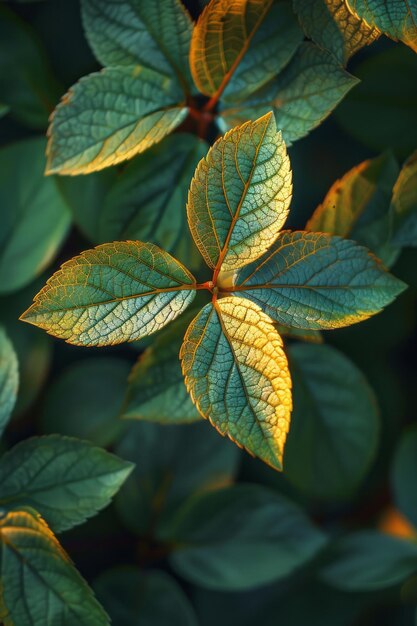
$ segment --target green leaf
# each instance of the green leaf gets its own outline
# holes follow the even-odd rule
[[[81,0],[83,23],[87,38],[98,60],[105,66],[141,65],[157,71],[167,76],[174,77],[185,85],[191,85],[189,65],[189,50],[193,25],[190,16],[180,0],[154,0],[150,3],[143,0],[121,0],[111,3],[104,3],[99,0]]]
[[[239,450],[230,442],[222,438],[205,422],[178,426],[141,422],[137,422],[130,427],[115,450],[118,455],[135,463],[135,469],[115,499],[116,506],[126,526],[135,533],[146,535],[150,532],[159,536],[162,527],[169,524],[176,511],[195,493],[229,484],[235,476],[240,456]]]
[[[275,324],[276,329],[281,336],[288,337],[292,339],[296,339],[313,343],[318,344],[324,343],[323,337],[320,331],[314,330],[309,330],[303,329],[293,328],[279,324]]]
[[[105,244],[84,252],[66,263],[48,281],[46,285],[36,297],[32,306],[21,316],[22,320],[43,328],[55,336],[77,345],[106,345],[135,340],[155,332],[174,319],[190,304],[195,295],[195,279],[179,262],[156,246],[139,242],[116,242],[112,244]]]
[[[60,532],[81,523],[109,504],[110,500],[120,487],[132,470],[132,464],[86,442],[58,435],[52,435],[43,437],[34,437],[21,442],[5,454],[0,461],[0,478],[1,484],[0,507],[11,509],[30,507],[38,511],[46,520],[55,532]]]
[[[0,102],[0,118],[6,115],[9,111],[9,106],[4,104]]]
[[[417,151],[415,151],[407,160],[404,164],[397,180],[394,186],[392,200],[392,214],[393,244],[401,246],[417,246]]]
[[[181,123],[189,110],[180,102],[185,98],[176,82],[153,70],[139,66],[131,67],[122,67],[107,68],[98,73],[88,75],[75,84],[63,98],[55,110],[48,133],[50,137],[47,150],[47,173],[75,174],[88,173],[119,163],[140,153],[159,141]]]
[[[351,56],[365,46],[376,40],[379,36],[378,30],[368,25],[350,11],[347,5],[347,0],[293,0],[294,8],[299,18],[302,27],[306,35],[322,48],[331,52],[340,64],[345,65]]]
[[[344,591],[369,591],[391,587],[403,581],[417,571],[417,544],[410,541],[368,530],[364,530],[343,537],[335,542],[328,557],[328,561],[322,568],[320,572],[321,579],[331,586]]]
[[[398,256],[399,252],[391,243],[391,231],[392,227],[389,210],[393,186],[397,178],[399,170],[397,162],[390,152],[386,152],[378,157],[364,161],[347,172],[341,179],[336,181],[331,187],[323,201],[316,209],[306,226],[306,230],[325,232],[350,238],[369,248],[390,267]]]
[[[245,590],[255,586],[263,585],[288,576],[314,557],[326,542],[323,534],[312,525],[301,509],[281,495],[260,486],[252,485],[240,485],[202,495],[194,500],[180,512],[168,536],[174,543],[175,550],[170,557],[171,566],[188,581],[206,588],[227,591]]]
[[[349,359],[330,346],[297,344],[289,347],[290,366],[293,383],[294,408],[284,461],[285,474],[291,482],[308,495],[317,498],[338,500],[350,495],[364,477],[375,457],[379,436],[379,415],[375,396],[364,376]]]
[[[107,446],[114,442],[124,426],[118,417],[126,389],[130,365],[128,360],[107,356],[86,359],[69,365],[63,372],[57,380],[51,383],[46,392],[46,396],[41,414],[42,432],[49,433],[58,432],[63,435],[68,435],[91,441],[100,446]]]
[[[226,87],[221,99],[232,104],[249,96],[264,85],[284,68],[292,57],[302,40],[303,35],[298,25],[290,2],[285,0],[274,0],[268,13],[253,37],[248,50],[237,66]]]
[[[44,49],[36,34],[30,27],[2,4],[0,8],[0,38],[1,44],[0,67],[0,101],[9,107],[13,116],[20,122],[34,128],[43,130],[47,125],[49,115],[58,99],[60,88],[53,75]]]
[[[298,49],[291,61],[279,75],[245,101],[235,107],[225,108],[221,111],[221,117],[227,127],[231,127],[250,119],[255,119],[271,110],[275,113],[277,126],[281,131],[287,145],[306,135],[323,121],[333,110],[348,92],[358,81],[340,66],[331,54],[310,43],[303,43]]]
[[[0,438],[13,410],[16,401],[19,382],[18,360],[12,344],[1,326],[0,329]]]
[[[155,570],[145,573],[134,567],[119,567],[107,571],[100,575],[94,584],[94,588],[99,598],[107,610],[114,624],[118,626],[166,626],[197,626],[197,620],[190,602],[174,578],[164,572]]]
[[[0,618],[5,626],[43,626],[55,624],[62,626],[109,626],[109,619],[95,598],[90,588],[74,567],[71,561],[43,520],[27,512],[14,511],[0,517],[0,563],[2,583],[0,601]]]
[[[282,469],[282,458],[284,445],[289,427],[292,404],[291,395],[291,381],[281,339],[270,320],[258,306],[245,299],[234,297],[227,297],[205,306],[188,328],[181,351],[182,368],[188,390],[199,411],[222,435],[226,435],[251,454],[258,457],[275,469]]]
[[[259,257],[274,241],[286,219],[292,192],[290,162],[280,134],[276,130],[275,121],[271,113],[254,122],[248,122],[232,130],[218,140],[198,166],[191,184],[187,208],[188,219],[192,235],[207,264],[218,274],[220,268],[225,271],[236,269]]]
[[[230,288],[236,295],[245,296],[260,306],[273,320],[288,326],[307,329],[332,329],[359,322],[379,312],[407,287],[404,283],[387,272],[378,260],[364,248],[352,241],[321,233],[311,233],[304,231],[283,231],[271,249],[259,260],[241,270],[238,274],[235,287]]]
[[[201,257],[195,247],[190,234],[184,209],[187,199],[189,184],[199,160],[206,155],[208,147],[205,142],[189,134],[176,134],[166,138],[162,142],[136,158],[119,174],[102,199],[95,242],[100,243],[107,241],[129,239],[153,242],[183,261],[191,268],[198,267],[201,263]]]
[[[417,52],[417,0],[347,0],[350,10],[355,13],[370,26],[375,27],[393,39],[401,41],[407,45],[415,52]]]
[[[15,291],[29,283],[50,263],[67,233],[70,222],[69,211],[58,190],[55,179],[43,177],[45,141],[41,138],[23,140],[0,149],[0,205],[2,209],[2,223],[0,231],[0,294]]]
[[[414,479],[417,465],[417,430],[414,428],[404,434],[400,440],[396,448],[391,475],[391,480],[393,488],[394,498],[396,505],[405,516],[417,527],[417,496]]]

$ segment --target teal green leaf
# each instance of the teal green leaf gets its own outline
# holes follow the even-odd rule
[[[301,509],[281,495],[263,487],[254,485],[238,485],[233,487],[201,495],[179,512],[167,538],[174,543],[175,550],[170,557],[171,566],[188,581],[206,588],[227,591],[245,590],[255,586],[263,585],[288,576],[314,557],[325,545],[325,536],[314,527]]]
[[[89,358],[69,365],[56,380],[51,383],[46,391],[46,395],[41,414],[42,432],[47,433],[59,432],[61,434],[88,440],[100,446],[107,446],[113,443],[123,428],[123,424],[118,418],[126,389],[130,366],[129,361],[116,357],[107,356]]]
[[[60,270],[54,274],[34,300],[34,304],[21,316],[22,320],[43,328],[53,335],[77,345],[106,345],[135,340],[155,332],[177,317],[191,302],[195,295],[195,279],[179,262],[155,245],[138,242],[116,242],[112,244],[105,244],[85,252],[64,264]]]
[[[60,532],[81,523],[109,504],[110,500],[120,487],[132,470],[132,464],[86,442],[58,435],[52,435],[43,437],[34,437],[21,442],[5,454],[0,461],[0,474],[1,484],[0,507],[10,510],[18,508],[31,507],[40,513],[55,532]]]
[[[315,498],[336,500],[345,498],[350,495],[364,477],[375,457],[379,436],[379,414],[375,396],[364,376],[350,360],[331,346],[296,344],[289,347],[290,370],[292,375],[294,406],[291,428],[287,442],[284,467],[286,476],[301,491]]]
[[[331,586],[344,591],[369,591],[388,588],[402,582],[417,571],[417,543],[369,530],[363,530],[343,537],[335,542],[328,557],[328,561],[322,568],[320,572],[321,579]]]
[[[9,293],[17,290],[31,282],[52,260],[67,233],[70,222],[70,213],[59,192],[54,178],[46,179],[43,175],[45,142],[41,137],[18,142],[0,149],[0,204],[2,212],[2,222],[0,232],[0,293]]]
[[[302,40],[303,34],[299,27],[290,2],[275,0],[263,21],[254,35],[247,52],[238,64],[227,85],[222,96],[222,100],[232,103],[245,99],[264,85],[281,71],[291,59]]]
[[[333,329],[362,321],[377,313],[394,300],[406,287],[404,283],[387,272],[376,258],[366,249],[352,241],[321,233],[311,233],[304,231],[283,231],[270,251],[257,261],[241,270],[236,279],[236,287],[229,289],[237,295],[245,296],[260,306],[274,320],[284,325],[307,329]]]
[[[64,551],[46,524],[41,518],[24,511],[14,511],[0,517],[0,563],[2,583],[0,601],[0,620],[7,626],[43,626],[55,624],[62,626],[110,626],[109,619],[85,581],[76,570],[68,556]]]
[[[281,131],[287,145],[306,135],[323,121],[333,110],[358,81],[341,67],[331,54],[310,43],[303,43],[298,49],[291,61],[280,74],[246,100],[234,107],[224,107],[221,113],[222,119],[227,127],[232,127],[249,119],[255,119],[271,110],[275,113],[277,126]]]
[[[188,110],[182,103],[184,96],[176,82],[153,70],[138,66],[132,67],[122,67],[107,68],[98,73],[88,75],[75,84],[63,98],[55,110],[49,130],[47,173],[75,174],[88,173],[119,163],[140,153],[160,141],[183,121]]]
[[[119,567],[107,571],[100,575],[93,585],[98,597],[110,615],[113,625],[122,626],[168,626],[198,626],[194,611],[187,597],[173,577],[164,572],[155,570],[145,573],[134,567]]]
[[[0,327],[0,438],[9,419],[16,402],[19,382],[18,360],[12,344],[2,327]]]
[[[135,463],[135,469],[118,494],[115,501],[117,509],[127,527],[134,532],[145,535],[151,531],[159,536],[165,526],[169,526],[179,507],[184,505],[196,493],[217,488],[231,483],[237,471],[241,452],[231,442],[220,437],[205,421],[199,423],[183,425],[161,425],[153,423],[139,422],[132,424],[115,450],[118,455]]]
[[[157,71],[167,76],[174,77],[186,85],[192,84],[189,66],[189,50],[193,25],[190,16],[180,0],[154,0],[150,3],[145,0],[118,0],[104,3],[99,0],[81,0],[83,23],[86,35],[97,59],[105,66],[141,65]]]
[[[391,475],[391,480],[395,503],[399,510],[417,527],[417,495],[413,478],[415,475],[417,463],[417,430],[414,428],[404,434],[397,445],[394,457]]]
[[[395,245],[402,246],[417,246],[417,150],[407,160],[403,166],[393,189],[392,204],[391,210],[393,234],[393,241]]]
[[[287,217],[292,191],[290,164],[285,145],[276,129],[274,116],[270,113],[254,122],[248,122],[230,131],[216,142],[205,158],[200,161],[191,184],[187,208],[188,219],[192,235],[207,264],[218,273],[221,268],[226,271],[236,269],[259,257],[275,240]]]
[[[258,457],[275,469],[282,469],[282,455],[289,426],[292,405],[291,394],[291,381],[281,339],[270,320],[257,305],[243,298],[227,297],[205,306],[188,328],[181,351],[182,368],[188,390],[199,411],[222,435],[226,435],[254,456]]]
[[[208,149],[207,144],[193,135],[176,133],[136,158],[117,176],[102,200],[95,243],[128,239],[154,242],[183,262],[190,268],[198,267],[201,263],[201,257],[196,249],[190,234],[184,209],[187,199],[189,184],[199,160],[204,157]]]

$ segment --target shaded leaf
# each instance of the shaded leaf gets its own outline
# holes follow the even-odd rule
[[[326,542],[323,534],[312,525],[301,509],[284,497],[263,487],[254,485],[238,485],[233,487],[202,495],[191,502],[179,515],[169,531],[168,538],[174,542],[175,549],[170,558],[171,565],[178,573],[190,582],[211,589],[236,591],[265,584],[287,576],[313,558]]]
[[[393,189],[392,204],[392,215],[393,243],[400,246],[417,246],[417,150],[407,159],[401,170]]]
[[[2,583],[0,609],[0,618],[6,626],[39,626],[49,624],[57,624],[64,626],[108,626],[110,623],[107,616],[95,598],[90,588],[74,567],[71,561],[43,520],[27,512],[14,511],[0,517],[0,560]]]
[[[375,396],[364,376],[349,359],[330,346],[296,344],[289,347],[290,365],[294,388],[294,408],[284,461],[285,474],[300,490],[313,497],[331,499],[342,499],[351,493],[367,472],[375,456],[379,436],[379,415]]]
[[[84,77],[69,90],[55,110],[48,133],[50,137],[47,150],[47,173],[76,174],[89,173],[126,160],[144,151],[167,135],[185,119],[188,109],[180,103],[184,97],[176,82],[152,70],[140,66],[130,67],[122,67],[107,68],[98,73],[94,73]]]
[[[313,343],[320,344],[324,342],[323,337],[320,331],[314,330],[309,330],[303,329],[293,328],[279,324],[275,324],[276,329],[281,336],[284,336],[292,339],[296,339]]]
[[[271,113],[254,122],[248,122],[232,130],[218,140],[209,151],[206,158],[200,161],[191,184],[187,208],[188,219],[192,235],[207,264],[218,272],[221,268],[226,271],[238,268],[260,256],[274,241],[287,216],[292,192],[290,163],[281,136],[277,134],[275,122]]]
[[[46,330],[53,335],[78,345],[105,345],[135,340],[155,332],[174,319],[188,306],[195,296],[195,281],[191,274],[176,260],[156,246],[139,242],[116,242],[112,244],[105,244],[84,252],[66,263],[48,281],[46,285],[35,298],[33,305],[22,315],[21,319]]]
[[[2,327],[0,327],[0,438],[10,417],[16,401],[19,382],[18,360],[12,344]]]
[[[225,108],[221,111],[222,119],[228,128],[250,119],[255,119],[273,109],[278,127],[282,132],[286,145],[306,135],[323,121],[333,110],[348,92],[358,81],[340,66],[331,54],[310,43],[303,43],[298,49],[291,61],[279,75],[245,101],[235,107]]]
[[[275,469],[282,469],[282,458],[284,445],[289,427],[292,404],[291,395],[291,382],[286,357],[282,347],[282,341],[271,321],[258,306],[245,299],[234,297],[227,297],[205,306],[188,328],[181,351],[182,368],[188,390],[199,411],[222,435],[226,435],[251,454],[260,458]]]
[[[9,293],[26,285],[38,275],[51,261],[67,233],[70,222],[70,214],[57,188],[55,178],[46,179],[43,175],[45,142],[42,138],[32,138],[0,148],[0,204],[2,208],[2,225],[0,231],[0,293]]]
[[[417,496],[414,479],[417,463],[417,432],[415,428],[405,433],[400,440],[397,446],[394,458],[391,476],[395,503],[402,513],[417,527]]]
[[[321,233],[311,233],[304,231],[283,231],[271,249],[259,260],[241,270],[236,279],[236,286],[229,289],[237,295],[245,296],[257,304],[274,320],[284,325],[308,329],[332,329],[359,322],[379,312],[404,290],[406,285],[386,271],[378,260],[364,248],[352,241]]]
[[[9,110],[9,109],[8,105],[6,105],[0,102],[0,118],[7,114]]]
[[[106,571],[97,578],[93,585],[98,597],[107,610],[114,624],[118,626],[168,626],[197,626],[197,620],[190,602],[174,578],[162,571],[153,570],[145,573],[134,567],[120,567]]]

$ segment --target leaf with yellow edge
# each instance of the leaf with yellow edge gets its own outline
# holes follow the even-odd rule
[[[255,121],[246,123],[228,132],[213,145],[206,157],[200,161],[191,184],[188,200],[187,211],[190,228],[195,242],[208,265],[217,272],[221,269],[227,271],[241,267],[259,257],[275,240],[287,217],[292,191],[290,164],[285,145],[276,129],[274,116],[270,113]]]
[[[67,262],[48,281],[46,285],[37,295],[32,306],[22,315],[21,319],[46,330],[51,334],[76,345],[101,346],[135,340],[155,332],[177,317],[191,302],[195,295],[195,279],[183,266],[170,255],[153,244],[137,242],[117,242],[110,244],[104,244],[87,251]]]
[[[220,97],[247,50],[257,30],[262,23],[272,4],[272,0],[211,0],[200,16],[194,29],[191,41],[190,56],[191,71],[195,84],[204,95]]]
[[[192,398],[201,414],[212,423],[222,435],[226,435],[251,454],[260,458],[275,469],[282,469],[282,456],[289,425],[292,406],[290,374],[281,339],[270,320],[256,304],[242,298],[226,297],[205,306],[188,328],[180,354],[185,381]]]

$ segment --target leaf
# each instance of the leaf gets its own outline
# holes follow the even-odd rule
[[[118,626],[168,626],[197,626],[197,620],[192,607],[187,597],[173,577],[162,571],[153,570],[145,573],[134,567],[119,567],[108,570],[99,576],[93,584],[98,597],[108,611],[113,623]]]
[[[63,435],[68,435],[91,441],[100,446],[107,446],[113,443],[123,428],[123,424],[118,418],[126,388],[130,365],[128,361],[120,358],[107,356],[89,358],[69,365],[56,380],[49,385],[41,414],[42,432],[49,433],[58,432]]]
[[[124,239],[134,239],[153,242],[186,263],[188,267],[198,267],[201,263],[201,257],[195,247],[190,234],[184,209],[187,199],[189,183],[199,160],[206,155],[208,147],[206,143],[191,135],[176,133],[136,158],[120,173],[110,186],[101,203],[95,242],[100,243],[108,241]]]
[[[265,18],[254,35],[247,53],[241,59],[227,85],[221,99],[232,104],[249,96],[264,85],[281,71],[291,59],[302,40],[303,34],[299,27],[290,2],[278,0],[273,0],[272,5]]]
[[[161,425],[154,423],[138,422],[131,425],[116,449],[118,455],[135,463],[135,469],[115,499],[116,506],[125,524],[131,531],[146,536],[150,533],[158,538],[164,526],[169,526],[179,507],[185,505],[191,497],[196,493],[230,484],[236,473],[241,452],[230,442],[223,439],[205,422],[183,425]]]
[[[167,135],[182,122],[187,114],[188,109],[180,103],[184,97],[176,82],[150,69],[138,66],[132,67],[120,67],[107,68],[84,77],[69,90],[55,110],[49,130],[47,173],[74,174],[89,173],[122,162],[144,151]]]
[[[311,233],[304,231],[282,231],[274,245],[261,259],[241,270],[236,279],[236,286],[229,289],[237,295],[247,297],[261,307],[273,320],[288,326],[307,329],[333,329],[362,321],[377,313],[394,300],[407,287],[404,283],[387,272],[378,260],[365,249],[352,241],[321,233]]]
[[[417,461],[416,457],[417,443],[417,431],[413,428],[405,433],[400,439],[395,452],[391,475],[391,480],[393,491],[395,504],[406,517],[417,527],[417,496],[413,478]]]
[[[53,258],[67,233],[70,222],[70,215],[67,207],[60,195],[54,178],[46,179],[43,175],[45,141],[41,138],[32,138],[0,148],[0,204],[2,208],[2,225],[0,231],[0,294],[13,292],[28,284],[43,271]]]
[[[325,232],[350,238],[369,248],[390,267],[398,256],[398,251],[391,244],[391,223],[389,210],[393,186],[397,178],[399,170],[397,162],[390,152],[386,152],[378,157],[364,161],[350,170],[332,185],[323,201],[316,209],[306,226],[306,230]]]
[[[288,576],[314,557],[326,542],[323,534],[312,525],[301,509],[281,495],[261,486],[243,484],[199,496],[178,515],[176,524],[172,527],[169,539],[174,542],[175,550],[170,557],[171,566],[188,581],[206,588],[227,591],[243,590],[262,585]]]
[[[285,475],[301,491],[314,498],[338,500],[350,495],[364,477],[375,457],[379,436],[379,414],[375,395],[361,371],[346,357],[331,346],[296,344],[289,347],[290,368],[294,387],[294,408],[291,428],[286,447],[285,462]]]
[[[108,626],[110,623],[107,616],[95,598],[90,588],[74,567],[71,561],[43,520],[27,512],[15,511],[2,516],[0,520],[0,562],[2,583],[0,605],[0,618],[6,626],[37,626],[43,624],[58,624],[62,626]]]
[[[287,217],[292,190],[290,164],[281,135],[277,134],[275,122],[271,113],[254,122],[248,122],[232,130],[218,140],[209,151],[206,158],[200,161],[191,184],[187,207],[188,220],[193,238],[207,264],[218,273],[220,268],[225,271],[236,269],[257,258],[273,243]]]
[[[2,327],[0,327],[0,438],[16,403],[19,381],[18,360],[12,344]]]
[[[369,591],[391,587],[405,580],[417,570],[417,545],[413,542],[368,530],[363,530],[343,537],[336,542],[328,558],[328,563],[323,566],[320,572],[321,579],[331,586],[346,591]]]
[[[324,342],[323,337],[320,331],[312,330],[308,330],[288,327],[281,324],[275,324],[275,327],[280,335],[288,338],[300,340],[310,342],[316,344],[320,344]]]
[[[417,246],[417,150],[407,159],[401,170],[393,189],[392,204],[392,213],[393,243],[400,246]]]
[[[9,510],[24,507],[30,507],[38,511],[46,520],[55,532],[60,532],[81,523],[109,504],[110,500],[120,487],[132,470],[132,464],[86,442],[58,435],[52,435],[43,437],[34,437],[23,441],[4,454],[0,462],[0,473],[2,488],[0,499],[0,506]]]
[[[306,35],[322,48],[331,52],[340,64],[345,65],[351,56],[365,46],[371,44],[379,37],[379,31],[367,24],[350,11],[347,0],[294,0],[294,8],[299,18],[302,27]]]
[[[375,27],[396,41],[399,40],[406,44],[415,52],[417,52],[417,4],[416,0],[347,0],[350,10],[372,27]]]
[[[224,90],[234,72],[247,51],[256,32],[262,23],[272,5],[272,0],[246,0],[242,2],[238,0],[211,0],[199,17],[192,34],[190,53],[190,64],[192,76],[199,90],[207,96],[220,96]]]
[[[46,285],[35,298],[33,305],[22,315],[21,319],[46,330],[51,334],[76,345],[101,346],[135,340],[155,332],[174,319],[190,304],[195,295],[195,279],[179,262],[155,245],[131,241],[102,245],[87,251],[67,262],[48,281]]]
[[[141,65],[157,71],[165,75],[178,80],[185,85],[191,85],[191,80],[188,59],[193,25],[189,14],[180,0],[155,0],[151,3],[140,0],[118,0],[112,3],[104,3],[99,0],[82,0],[81,4],[83,23],[86,35],[97,59],[105,66],[123,66]]]
[[[291,61],[279,75],[245,101],[234,107],[223,108],[221,115],[226,127],[231,127],[249,119],[255,119],[271,110],[275,113],[277,126],[281,131],[287,145],[306,135],[320,124],[333,110],[358,81],[339,65],[331,54],[310,43],[303,43],[298,49]]]
[[[186,386],[199,411],[222,435],[226,435],[254,456],[258,457],[275,469],[282,470],[282,456],[289,425],[292,405],[291,394],[291,381],[285,354],[282,347],[282,341],[271,321],[258,306],[242,298],[228,297],[205,306],[188,328],[180,354]]]
[[[4,116],[9,112],[9,108],[8,105],[6,105],[0,102],[0,118]]]

